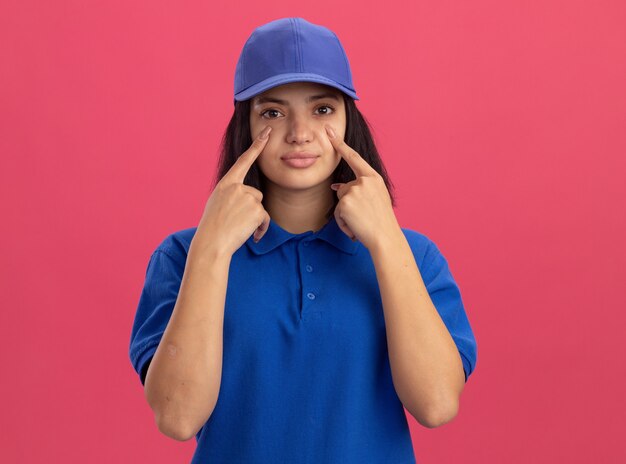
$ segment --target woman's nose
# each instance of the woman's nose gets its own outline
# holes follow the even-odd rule
[[[312,128],[310,122],[305,117],[298,115],[291,115],[289,122],[289,126],[287,138],[289,143],[303,143],[310,142],[312,138]]]

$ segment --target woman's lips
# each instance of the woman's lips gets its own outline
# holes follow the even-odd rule
[[[305,168],[310,166],[315,163],[318,157],[307,157],[305,158],[301,157],[299,158],[292,158],[286,159],[282,158],[282,161],[288,165],[295,168]]]

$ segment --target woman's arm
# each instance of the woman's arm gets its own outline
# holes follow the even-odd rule
[[[155,415],[156,422],[160,431],[171,438],[182,441],[192,438],[210,417],[217,401],[221,380],[223,340],[223,323],[225,299],[231,255],[223,253],[207,244],[211,241],[197,230],[190,247],[176,303],[159,345],[149,366],[145,382],[145,396]]]
[[[394,387],[403,405],[420,424],[430,428],[436,427],[452,420],[457,415],[460,396],[466,382],[462,361],[457,347],[431,300],[416,263],[411,249],[402,231],[399,227],[398,234],[391,240],[381,241],[370,251],[375,267],[383,304],[389,357]]]

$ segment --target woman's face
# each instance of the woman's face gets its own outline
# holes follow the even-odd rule
[[[346,113],[341,91],[322,84],[303,82],[294,82],[275,87],[254,97],[251,102],[250,123],[252,140],[256,137],[266,125],[270,125],[272,129],[264,149],[256,160],[262,173],[273,183],[289,189],[305,189],[324,183],[330,183],[330,177],[341,160],[340,156],[330,142],[324,128],[325,124],[331,125],[338,137],[343,139],[346,127]],[[293,166],[282,159],[296,152],[304,152],[316,158],[310,166],[304,167]]]

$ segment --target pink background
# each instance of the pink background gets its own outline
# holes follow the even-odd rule
[[[460,413],[451,424],[428,430],[408,416],[418,463],[553,463],[626,462],[623,434],[626,428],[624,339],[625,325],[626,72],[626,4],[622,1],[446,1],[379,3],[320,1],[298,9],[290,2],[39,1],[5,0],[0,4],[0,199],[2,211],[1,319],[0,462],[153,463],[189,462],[196,441],[177,442],[159,433],[127,354],[130,332],[150,253],[169,232],[197,225],[210,191],[219,140],[231,115],[234,68],[242,45],[255,26],[283,16],[299,16],[335,30],[349,55],[361,110],[368,119],[398,194],[397,216],[401,225],[427,234],[442,250],[460,287],[478,343],[478,364],[463,392]]]

